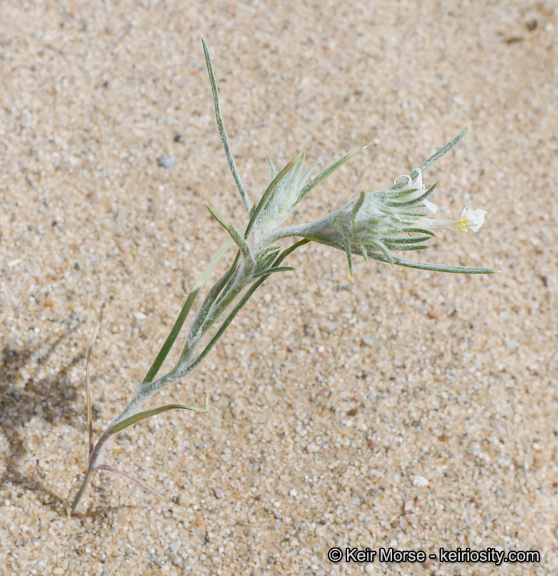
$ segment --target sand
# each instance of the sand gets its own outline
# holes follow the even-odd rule
[[[0,575],[34,575],[421,574],[558,574],[558,407],[557,254],[558,118],[557,11],[551,2],[341,2],[29,1],[4,0],[0,4],[0,474]],[[108,306],[93,358],[92,389],[96,436],[120,412],[138,387],[201,270],[224,239],[224,232],[205,209],[208,203],[240,227],[246,217],[220,145],[200,40],[202,31],[211,48],[233,151],[250,195],[258,199],[268,182],[267,155],[281,167],[300,150],[323,167],[359,145],[371,145],[305,199],[293,221],[318,217],[341,206],[360,191],[386,188],[472,122],[470,135],[424,176],[427,183],[438,181],[439,216],[458,218],[464,205],[489,211],[479,234],[444,231],[417,260],[498,268],[497,276],[452,276],[357,260],[352,285],[343,253],[311,243],[289,258],[296,271],[272,277],[254,297],[198,372],[153,399],[153,405],[176,401],[201,406],[208,390],[211,410],[206,416],[173,411],[124,430],[106,451],[105,462],[129,472],[165,496],[160,501],[111,473],[98,472],[75,518],[67,513],[86,468],[85,353],[102,301]],[[540,551],[540,563],[379,563],[330,562],[327,552],[332,546],[437,552],[441,549]],[[172,168],[160,166],[160,157],[177,157]]]

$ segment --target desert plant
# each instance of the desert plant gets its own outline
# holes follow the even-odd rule
[[[221,112],[217,86],[207,45],[202,38],[204,54],[212,90],[217,124],[230,168],[247,214],[243,227],[236,227],[224,218],[212,207],[208,207],[211,214],[227,232],[229,238],[216,253],[192,289],[170,333],[130,403],[113,420],[97,441],[93,443],[89,374],[91,351],[101,322],[102,311],[91,340],[86,371],[86,388],[88,409],[89,455],[87,472],[72,506],[72,515],[76,511],[91,476],[95,470],[107,470],[120,474],[153,494],[158,494],[133,477],[101,462],[102,451],[109,439],[122,430],[142,420],[172,409],[181,409],[202,413],[208,412],[207,395],[204,409],[180,404],[170,404],[148,410],[139,410],[146,400],[165,386],[189,375],[202,363],[234,319],[258,288],[273,274],[294,270],[282,264],[293,251],[312,241],[318,242],[346,252],[351,277],[353,273],[353,255],[359,255],[392,264],[433,271],[472,274],[493,274],[494,270],[486,268],[472,268],[425,263],[393,257],[392,252],[424,250],[428,241],[435,235],[432,229],[442,227],[477,232],[484,221],[486,211],[465,209],[458,220],[433,219],[436,208],[432,201],[436,185],[425,188],[422,174],[466,135],[467,128],[410,174],[397,178],[391,187],[377,192],[364,192],[332,213],[312,222],[282,226],[295,207],[314,188],[355,155],[367,147],[360,148],[343,157],[312,179],[315,165],[303,172],[304,154],[299,152],[277,175],[270,159],[271,181],[258,202],[253,203],[244,187],[231,151]],[[232,245],[236,245],[237,252],[230,267],[207,292],[190,325],[179,359],[170,371],[158,378],[158,373],[180,333],[187,318],[210,275]],[[290,247],[282,248],[275,243],[284,238],[299,238]]]

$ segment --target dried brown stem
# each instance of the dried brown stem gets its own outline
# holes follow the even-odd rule
[[[93,348],[95,342],[102,322],[105,305],[104,301],[100,310],[99,317],[91,337],[87,353],[86,370],[86,387],[87,409],[88,428],[89,440],[89,448],[88,459],[90,461],[93,450],[93,432],[92,411],[92,407],[90,389],[90,367]]]

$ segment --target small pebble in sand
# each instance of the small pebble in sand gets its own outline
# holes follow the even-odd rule
[[[413,486],[418,487],[424,487],[428,485],[429,483],[427,479],[425,477],[421,476],[413,476],[412,478],[412,482]]]
[[[175,164],[177,159],[176,156],[172,155],[170,156],[166,156],[159,158],[158,162],[160,166],[166,169],[168,169],[172,168]]]

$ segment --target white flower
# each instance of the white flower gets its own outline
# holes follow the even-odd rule
[[[421,169],[417,169],[418,175],[413,181],[410,175],[402,175],[395,179],[394,185],[400,184],[401,179],[406,179],[407,183],[398,190],[403,193],[407,190],[411,192],[407,195],[403,195],[398,198],[402,201],[410,201],[419,197],[425,193],[426,189],[423,182]],[[437,206],[428,199],[424,199],[423,204],[432,214],[436,214],[437,210]]]
[[[487,213],[487,211],[480,209],[469,209],[465,207],[462,213],[461,217],[461,221],[464,221],[464,225],[468,227],[472,232],[477,233],[483,224]]]
[[[423,202],[424,206],[434,215],[436,214],[437,210],[437,206],[433,203],[426,199]]]
[[[457,229],[464,232],[468,232],[469,229],[476,233],[479,231],[484,222],[487,211],[480,209],[470,209],[465,207],[459,220],[436,219],[427,221],[430,227],[447,228]]]

